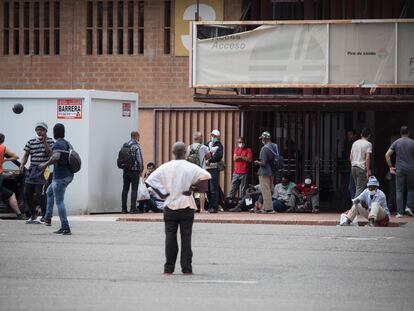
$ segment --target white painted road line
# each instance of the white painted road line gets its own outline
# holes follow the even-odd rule
[[[258,281],[252,281],[234,280],[187,280],[185,281],[180,281],[180,283],[196,283],[215,284],[234,284],[253,285],[258,284]]]

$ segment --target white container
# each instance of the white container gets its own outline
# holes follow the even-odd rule
[[[138,129],[138,94],[134,93],[114,92],[87,90],[0,90],[0,132],[6,135],[5,145],[13,150],[22,158],[24,153],[23,149],[28,140],[35,137],[35,123],[40,122],[46,122],[49,128],[48,136],[53,138],[53,125],[60,122],[65,125],[67,139],[82,158],[82,168],[80,172],[76,173],[73,181],[66,190],[65,203],[69,214],[75,215],[91,213],[110,212],[117,212],[121,211],[122,171],[117,167],[116,160],[122,144],[130,139],[130,131]],[[24,107],[24,111],[20,114],[15,114],[11,108],[17,103],[21,103]]]

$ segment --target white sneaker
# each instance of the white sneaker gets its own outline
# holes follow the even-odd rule
[[[396,218],[403,218],[404,216],[398,213],[397,212]]]
[[[405,209],[405,213],[406,213],[410,216],[414,216],[414,215],[413,211],[409,208],[408,207]]]

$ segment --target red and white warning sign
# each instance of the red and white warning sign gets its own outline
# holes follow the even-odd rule
[[[122,106],[122,116],[125,117],[131,117],[131,103],[123,103]]]
[[[57,118],[60,119],[82,119],[82,99],[58,99],[57,102]]]

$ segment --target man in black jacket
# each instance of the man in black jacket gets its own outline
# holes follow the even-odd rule
[[[208,192],[209,210],[207,210],[211,213],[217,213],[218,209],[219,189],[219,174],[218,163],[222,160],[223,156],[223,146],[220,141],[220,131],[216,129],[211,132],[211,140],[208,145],[209,153],[205,156],[207,157],[206,164],[206,170],[210,173],[211,177],[209,181],[209,190]]]

